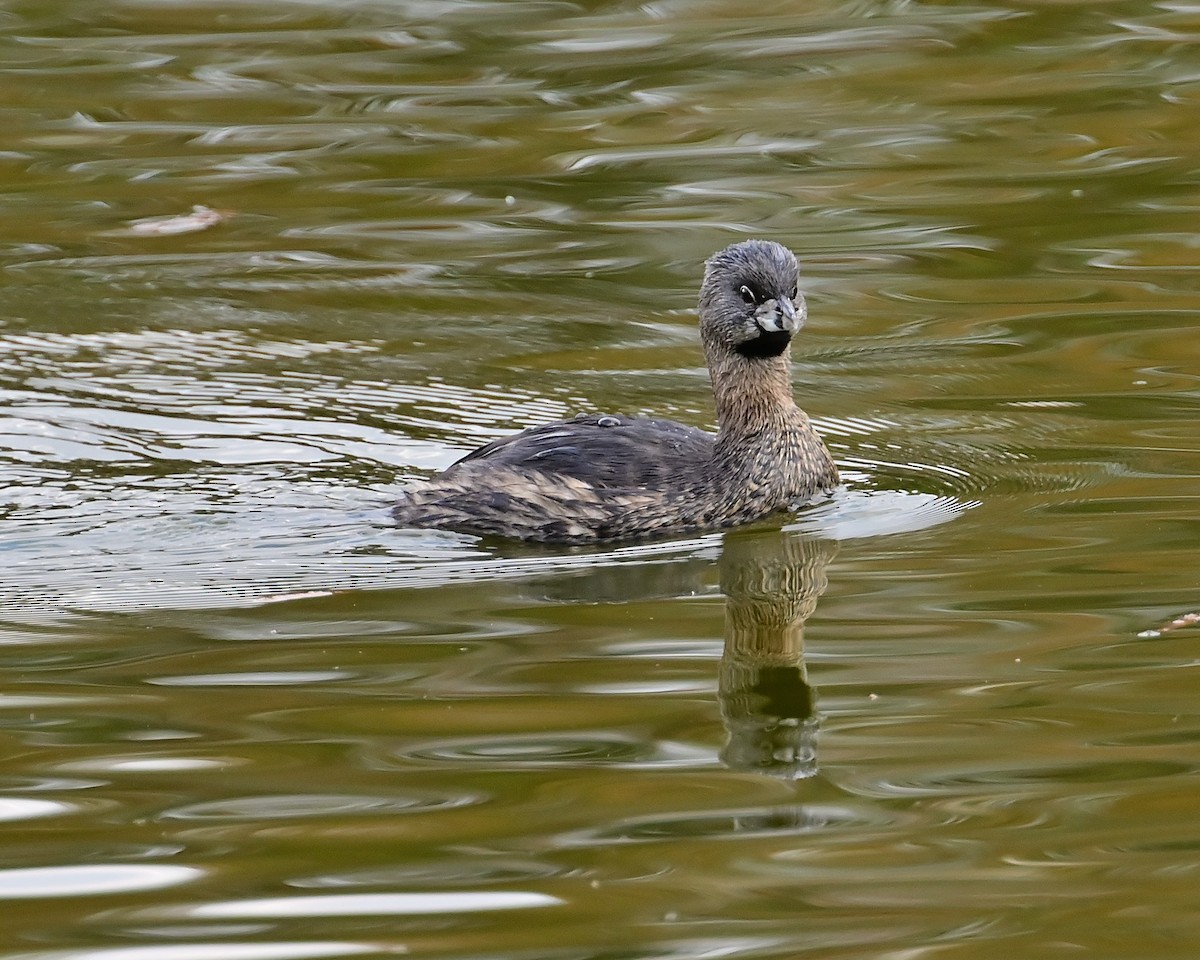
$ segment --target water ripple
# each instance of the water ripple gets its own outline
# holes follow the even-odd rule
[[[146,864],[87,864],[6,869],[0,871],[0,899],[32,899],[123,894],[172,887],[199,879],[204,873],[199,869],[181,866]]]
[[[223,939],[209,943],[171,942],[170,937],[157,938],[152,946],[98,947],[83,949],[26,951],[13,955],[16,960],[318,960],[367,954],[375,956],[402,955],[407,953],[407,948],[380,944],[328,941],[301,941],[277,940],[270,942],[241,942]]]
[[[876,824],[876,820],[862,811],[821,804],[778,806],[728,811],[685,813],[626,822],[594,830],[577,832],[557,838],[556,844],[564,846],[602,846],[614,844],[666,842],[684,839],[712,838],[790,836],[812,832]]]
[[[676,765],[708,765],[712,763],[712,754],[670,744],[647,744],[638,739],[593,733],[569,735],[492,736],[467,739],[461,738],[414,746],[399,754],[405,760],[436,761],[460,764],[481,764],[494,769],[535,768],[543,766],[561,769],[577,765],[591,768],[601,764],[626,767]]]
[[[78,810],[75,806],[63,802],[29,798],[0,796],[0,823],[38,819],[63,815]]]
[[[338,817],[368,815],[389,815],[459,807],[479,802],[473,798],[459,796],[448,797],[407,793],[399,796],[382,797],[324,794],[297,794],[234,798],[176,808],[163,814],[166,819],[232,822],[239,821],[285,820],[314,817]]]
[[[195,904],[174,909],[168,908],[143,911],[144,916],[168,916],[202,920],[251,919],[275,919],[305,917],[356,917],[475,913],[479,912],[534,909],[561,905],[564,901],[548,894],[520,891],[449,891],[451,892],[334,894],[221,901]]]

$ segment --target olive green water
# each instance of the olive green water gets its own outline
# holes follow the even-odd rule
[[[1190,958],[1200,953],[1200,628],[1186,616],[1200,608],[1200,7],[1188,2],[837,3],[199,2],[22,0],[0,9],[0,389],[0,901],[3,960],[246,960],[397,955],[478,960],[621,958]],[[795,387],[843,466],[847,488],[786,526],[601,550],[540,550],[393,528],[386,509],[398,489],[491,437],[583,409],[647,412],[712,426],[692,307],[704,256],[751,234],[784,241],[801,257],[811,320],[795,352]]]

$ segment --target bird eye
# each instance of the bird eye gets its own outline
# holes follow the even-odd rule
[[[749,287],[744,285],[739,288],[739,293],[744,302],[749,305],[754,305],[758,303],[758,298],[755,292]]]
[[[798,288],[794,286],[791,290],[788,298],[794,301],[797,297],[798,293]]]

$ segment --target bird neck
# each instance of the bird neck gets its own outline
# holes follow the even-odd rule
[[[790,380],[790,364],[787,351],[777,357],[760,359],[746,359],[721,347],[708,346],[706,350],[714,394],[720,441],[724,445],[789,431],[807,426],[807,418],[794,402]]]

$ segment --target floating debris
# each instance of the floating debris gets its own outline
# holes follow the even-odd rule
[[[317,598],[334,597],[339,591],[331,589],[317,589],[313,590],[276,594],[260,598],[255,603],[261,605]]]
[[[132,221],[125,228],[114,233],[136,236],[171,236],[208,229],[234,216],[234,211],[216,209],[201,205],[194,205],[188,214],[146,218]]]
[[[1169,631],[1200,624],[1200,612],[1192,612],[1181,616],[1156,628],[1142,631],[1136,635],[1140,638],[1156,638]]]

